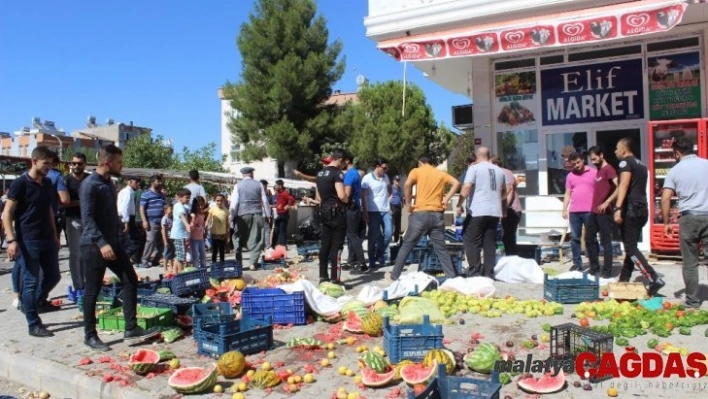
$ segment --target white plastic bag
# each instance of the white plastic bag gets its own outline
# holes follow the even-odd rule
[[[472,277],[468,278],[462,277],[458,277],[451,279],[447,279],[439,288],[440,290],[457,292],[466,295],[476,296],[480,298],[487,298],[493,296],[496,290],[492,279],[485,277]]]
[[[522,258],[518,256],[505,256],[498,261],[494,269],[495,277],[498,281],[509,283],[524,283],[543,284],[544,280],[544,271],[538,265],[535,260]]]
[[[306,280],[299,280],[289,284],[285,284],[277,287],[288,293],[303,291],[307,302],[311,309],[316,313],[323,316],[331,316],[339,313],[344,305],[352,299],[352,297],[345,295],[336,299],[330,296],[328,296],[319,291],[315,285]]]

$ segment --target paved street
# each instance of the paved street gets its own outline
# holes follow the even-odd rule
[[[82,344],[82,330],[76,306],[68,303],[60,312],[42,315],[44,321],[57,336],[52,339],[29,338],[23,313],[10,307],[11,300],[10,263],[2,262],[0,266],[0,287],[4,294],[0,299],[0,315],[4,324],[2,344],[0,348],[0,390],[20,397],[15,388],[26,384],[36,390],[43,389],[51,393],[53,398],[169,398],[177,396],[166,382],[169,372],[160,373],[153,378],[138,377],[125,369],[128,354],[135,349],[123,343],[119,334],[101,336],[114,347],[103,359]],[[343,345],[336,348],[337,357],[328,368],[319,367],[319,361],[326,356],[326,351],[295,351],[283,347],[283,343],[294,337],[345,337],[349,334],[339,332],[341,326],[318,322],[310,325],[275,330],[274,335],[278,347],[268,353],[250,356],[248,360],[255,365],[266,361],[304,375],[304,366],[317,364],[316,383],[304,385],[301,391],[293,395],[287,394],[279,387],[269,394],[254,388],[244,393],[247,398],[270,397],[330,398],[340,386],[369,398],[404,397],[395,395],[394,388],[405,389],[405,383],[375,390],[358,388],[351,377],[338,375],[337,368],[343,365],[357,372],[357,354],[354,349],[357,345],[382,346],[382,338],[362,338],[354,346]],[[577,320],[570,318],[574,305],[565,305],[565,315],[527,319],[524,315],[507,315],[494,319],[468,314],[454,315],[444,329],[446,346],[452,350],[465,352],[471,333],[480,333],[483,337],[479,340],[503,345],[508,339],[517,343],[518,354],[530,351],[522,349],[520,343],[534,334],[544,333],[541,326],[546,323],[554,325]],[[642,380],[614,381],[627,384],[626,390],[620,389],[620,397],[625,391],[639,397],[671,397],[679,393],[684,397],[705,397],[708,387],[703,385],[679,388],[667,388],[644,385]],[[196,355],[195,341],[190,337],[171,344],[147,344],[154,348],[167,348],[176,353],[184,366],[206,366],[213,360]],[[496,283],[497,297],[512,295],[519,299],[541,299],[542,285]],[[702,335],[707,326],[696,326],[692,337],[675,334],[665,339],[678,347],[687,347],[692,351],[708,352],[708,344]],[[669,263],[657,265],[659,272],[664,274],[667,284],[662,293],[672,299],[681,295],[682,280],[679,266]],[[555,396],[560,397],[605,397],[609,382],[598,385],[589,393],[571,384],[579,378],[568,375],[569,387]],[[356,286],[347,294],[356,295],[364,284],[369,283],[384,287],[383,273],[391,267],[366,276],[350,276],[346,271],[343,277]],[[62,281],[51,295],[57,298],[64,297],[69,284],[67,248],[60,252]],[[313,261],[296,266],[312,281],[316,281],[317,267]],[[524,397],[514,383],[502,388],[502,396]],[[632,344],[641,349],[652,335],[632,339]],[[246,272],[246,278],[263,279],[269,271]],[[159,268],[137,271],[141,275],[156,277],[160,272]],[[548,347],[540,346],[529,352],[548,357]],[[708,291],[705,273],[701,277],[704,299]],[[107,373],[118,379],[109,383],[102,382]],[[79,365],[82,358],[90,358],[93,363],[85,366]],[[220,378],[221,384],[228,389],[232,383]],[[289,254],[295,259],[295,249],[293,245]],[[547,264],[542,267],[561,267]],[[196,396],[211,397],[215,394]],[[698,382],[692,379],[686,383]]]

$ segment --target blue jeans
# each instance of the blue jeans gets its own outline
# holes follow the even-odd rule
[[[193,266],[199,268],[206,268],[206,259],[205,244],[204,240],[198,240],[190,239],[190,253]]]
[[[34,240],[18,241],[20,252],[19,258],[23,268],[22,290],[21,295],[26,318],[29,327],[32,328],[42,324],[37,311],[37,305],[47,300],[48,296],[51,291],[59,282],[61,278],[58,262],[58,250],[55,242],[52,238],[48,240]]]
[[[368,212],[369,233],[368,240],[368,253],[370,266],[374,266],[377,261],[384,262],[390,258],[389,246],[392,238],[392,216],[390,212]]]
[[[590,212],[569,212],[569,218],[572,238],[571,241],[571,248],[573,260],[573,265],[576,267],[582,267],[582,260],[581,256],[582,250],[581,245],[582,229],[584,225],[587,231],[592,215]],[[585,240],[586,248],[590,248],[591,244],[597,246],[597,240],[595,235],[590,234],[586,234]]]
[[[12,280],[13,293],[20,293],[21,285],[21,277],[23,266],[18,257],[15,261],[13,267],[11,276]]]

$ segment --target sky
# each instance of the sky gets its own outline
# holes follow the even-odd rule
[[[182,0],[66,1],[26,0],[3,0],[0,13],[0,131],[13,132],[30,125],[33,117],[53,121],[67,132],[85,127],[89,115],[95,116],[102,125],[107,119],[152,128],[153,134],[172,139],[177,150],[185,146],[193,150],[214,141],[220,149],[220,104],[216,90],[227,81],[237,82],[240,78],[241,60],[235,41],[241,25],[248,19],[255,0],[212,0],[199,2]],[[346,58],[346,74],[332,89],[347,92],[357,91],[356,78],[361,73],[372,82],[403,79],[403,65],[377,49],[374,41],[366,37],[364,19],[368,13],[368,0],[318,0],[318,12],[327,18],[331,41],[340,38],[344,44],[343,54]],[[438,121],[451,125],[451,106],[469,103],[466,98],[452,93],[430,81],[417,69],[408,67],[407,79],[423,89]]]

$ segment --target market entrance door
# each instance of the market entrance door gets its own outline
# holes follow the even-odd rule
[[[596,145],[600,146],[603,149],[605,158],[607,162],[617,169],[619,162],[615,154],[616,143],[621,139],[627,137],[631,138],[634,144],[632,149],[635,155],[638,159],[642,160],[642,151],[641,132],[639,128],[630,128],[626,129],[598,130],[596,132]]]

